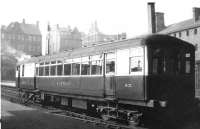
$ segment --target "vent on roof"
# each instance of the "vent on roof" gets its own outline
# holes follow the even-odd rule
[[[151,33],[155,33],[156,32],[155,21],[155,3],[153,2],[149,2],[147,6],[148,8],[148,32]]]

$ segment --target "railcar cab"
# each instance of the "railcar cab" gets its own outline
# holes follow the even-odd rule
[[[189,107],[189,103],[194,99],[195,92],[194,85],[194,61],[195,57],[194,50],[194,46],[185,42],[172,37],[168,38],[167,39],[164,35],[162,39],[157,39],[151,38],[151,40],[147,40],[147,44],[149,52],[148,56],[149,62],[149,75],[147,79],[148,94],[148,98],[153,100],[157,100],[164,103],[163,107],[164,106],[168,105],[169,106],[178,107],[182,106],[181,104],[187,105],[187,103]],[[161,104],[158,105],[162,106]]]

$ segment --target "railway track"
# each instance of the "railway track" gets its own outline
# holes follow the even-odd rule
[[[36,104],[32,102],[28,102],[30,103],[26,103],[26,105],[36,108],[40,110],[44,110],[46,112],[51,113],[53,114],[62,116],[67,117],[74,119],[80,120],[88,123],[93,124],[96,126],[102,126],[106,128],[119,129],[144,129],[146,128],[133,126],[118,123],[115,121],[106,121],[99,118],[88,116],[85,114],[75,112],[62,109],[53,107],[51,106],[45,106],[45,107],[40,104]],[[21,103],[23,102],[20,97],[20,94],[18,88],[14,87],[4,86],[6,85],[1,85],[1,89],[2,97],[13,102]]]

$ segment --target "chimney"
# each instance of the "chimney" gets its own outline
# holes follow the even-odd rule
[[[155,3],[153,2],[148,2],[148,32],[151,33],[155,33],[156,32],[155,19]]]
[[[24,17],[22,23],[25,24],[25,20]]]
[[[164,29],[165,28],[164,17],[164,13],[161,12],[156,12],[155,15],[156,22],[155,20],[156,26],[156,32],[158,32]]]
[[[197,21],[200,20],[200,8],[194,7],[193,10],[193,17],[195,23]]]
[[[36,21],[36,25],[38,29],[39,27],[39,21]]]

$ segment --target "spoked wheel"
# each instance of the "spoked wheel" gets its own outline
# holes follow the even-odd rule
[[[27,98],[28,98],[28,94],[23,92],[20,92],[20,96],[19,94],[20,98],[20,101],[22,104],[25,103]]]

